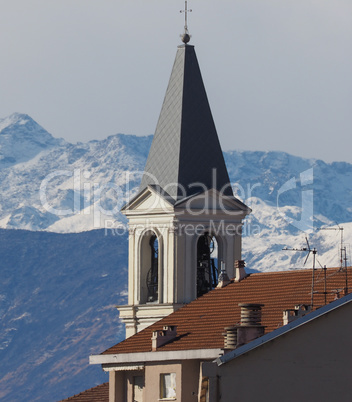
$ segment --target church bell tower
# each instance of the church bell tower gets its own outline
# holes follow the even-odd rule
[[[198,63],[194,47],[188,44],[190,38],[186,25],[182,38],[183,44],[178,47],[168,86],[138,194],[123,207],[122,211],[129,220],[128,305],[118,307],[122,321],[126,324],[126,338],[134,334],[216,287],[221,266],[225,268],[230,279],[235,276],[234,262],[241,259],[241,232],[243,220],[250,211],[248,207],[234,197]]]

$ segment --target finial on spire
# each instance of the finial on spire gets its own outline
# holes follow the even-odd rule
[[[188,31],[188,12],[192,12],[192,9],[188,9],[187,2],[188,4],[187,0],[185,2],[185,8],[184,10],[180,10],[180,13],[184,13],[185,15],[185,21],[184,32],[181,36],[182,41],[186,44],[190,41],[191,36]]]

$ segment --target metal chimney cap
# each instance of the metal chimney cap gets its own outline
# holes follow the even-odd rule
[[[249,308],[258,307],[263,307],[264,305],[265,304],[253,303],[239,303],[238,306],[241,307]]]

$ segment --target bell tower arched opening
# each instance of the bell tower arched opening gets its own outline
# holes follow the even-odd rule
[[[219,272],[218,265],[218,251],[219,251],[217,239],[213,236],[207,232],[200,236],[197,243],[197,297],[199,297],[213,289],[217,286],[218,282],[218,276]]]
[[[144,234],[141,241],[140,256],[140,303],[154,303],[159,302],[159,291],[160,283],[159,285],[160,271],[159,244],[158,236],[152,231],[149,231]]]
[[[150,238],[149,242],[150,250],[151,255],[150,268],[148,272],[146,281],[147,285],[147,302],[154,302],[158,301],[158,296],[159,288],[158,290],[159,272],[159,259],[158,255],[159,251],[159,244],[157,236],[154,233]]]

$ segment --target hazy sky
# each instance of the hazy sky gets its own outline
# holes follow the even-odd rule
[[[320,158],[327,161],[340,160],[352,161],[352,0],[190,0],[189,28],[199,61],[218,132],[223,149],[270,150],[281,150],[301,156]],[[56,137],[62,137],[72,142],[103,138],[116,133],[146,135],[154,132],[184,24],[183,15],[178,11],[184,7],[183,0],[1,0],[0,27],[0,118],[15,112],[27,113]]]

